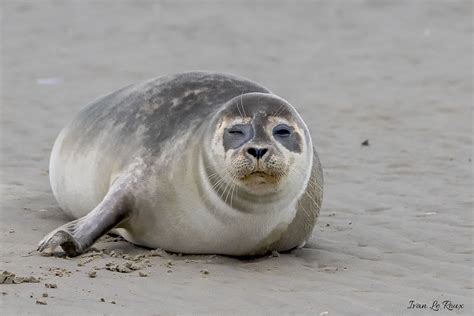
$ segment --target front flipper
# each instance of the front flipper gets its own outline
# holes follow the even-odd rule
[[[127,219],[131,209],[133,197],[127,190],[126,181],[121,181],[118,178],[100,204],[95,207],[90,213],[83,217],[61,226],[44,237],[40,243],[37,250],[44,254],[52,254],[58,252],[61,247],[67,256],[76,256],[86,251],[96,240]]]

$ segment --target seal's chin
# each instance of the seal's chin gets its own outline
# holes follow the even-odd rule
[[[257,163],[253,164],[247,160],[244,160],[244,164],[239,161],[233,162],[228,165],[232,166],[228,169],[231,180],[239,186],[242,191],[252,195],[265,195],[279,192],[284,189],[284,185],[287,173],[284,165],[275,163],[269,164]]]

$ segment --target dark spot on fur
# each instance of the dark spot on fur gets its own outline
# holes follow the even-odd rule
[[[63,143],[63,149],[70,153],[83,152],[89,146],[101,147],[104,153],[111,157],[122,157],[119,150],[134,151],[144,147],[151,153],[158,153],[162,148],[162,144],[176,135],[191,132],[202,124],[208,124],[213,115],[219,111],[226,102],[243,93],[255,92],[270,93],[267,89],[253,82],[240,78],[222,74],[199,72],[192,72],[159,78],[145,83],[141,83],[123,88],[96,101],[80,112],[70,127],[70,131]],[[136,142],[136,136],[141,125],[145,127],[144,133],[141,137],[141,142]],[[100,136],[105,133],[111,135],[104,142]]]

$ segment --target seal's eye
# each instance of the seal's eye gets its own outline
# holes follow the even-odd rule
[[[227,132],[228,133],[233,136],[241,136],[245,135],[244,127],[240,125],[235,125],[228,129]]]
[[[247,142],[253,137],[253,132],[251,124],[236,124],[227,128],[226,128],[223,134],[223,144],[225,151],[238,148]]]
[[[284,124],[280,124],[273,129],[273,134],[278,137],[288,137],[291,135],[292,131],[290,127]]]
[[[229,134],[236,135],[244,135],[244,132],[241,131],[237,129],[232,129],[228,131]]]

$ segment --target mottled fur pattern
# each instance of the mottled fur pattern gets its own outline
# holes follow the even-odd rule
[[[263,87],[246,79],[218,73],[194,72],[159,78],[124,88],[97,100],[84,109],[58,136],[52,152],[50,164],[50,178],[53,192],[62,209],[77,220],[60,227],[49,234],[40,242],[39,252],[55,252],[61,248],[69,255],[76,255],[86,250],[102,235],[114,228],[126,239],[139,245],[186,253],[211,253],[242,256],[262,254],[273,250],[284,251],[300,246],[308,239],[315,224],[321,204],[323,180],[319,160],[313,148],[308,129],[302,119],[290,104]],[[223,135],[237,124],[248,124],[242,132],[251,131],[243,140],[224,147]],[[274,132],[280,126],[285,126],[287,133],[281,137]],[[263,149],[261,157],[251,153],[254,148]]]

